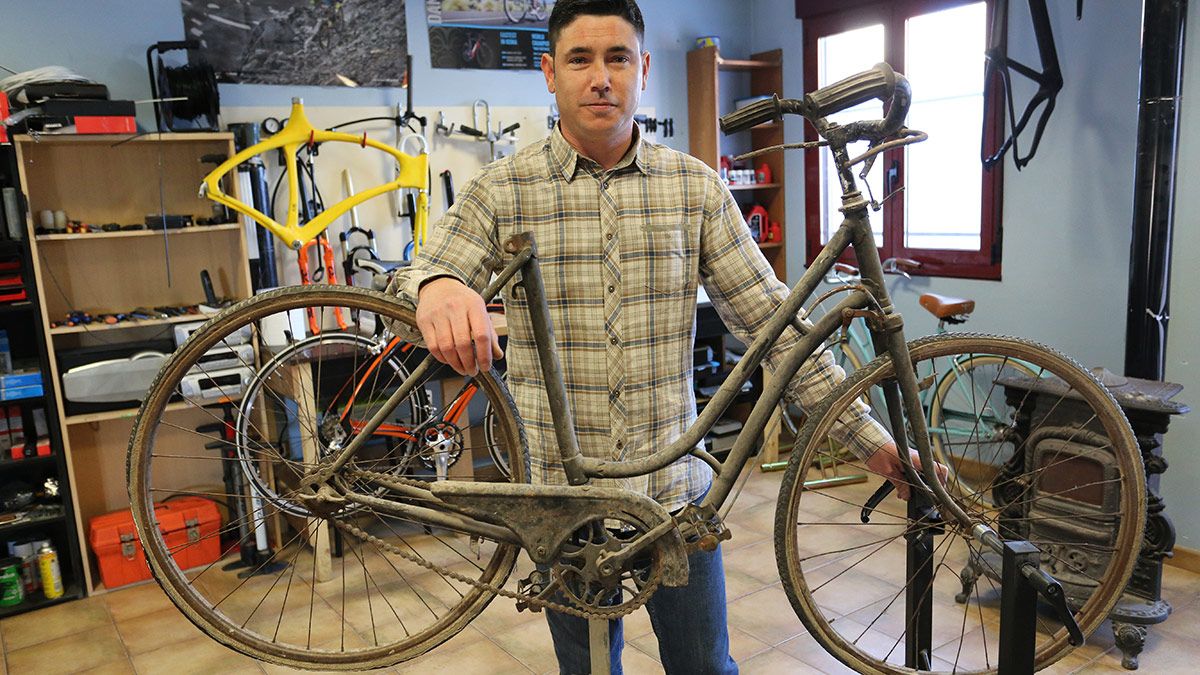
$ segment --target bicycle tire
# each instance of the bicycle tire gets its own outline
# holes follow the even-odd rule
[[[377,337],[342,331],[326,331],[294,342],[275,353],[267,363],[257,370],[243,393],[234,431],[236,450],[241,460],[239,464],[243,475],[252,486],[255,493],[284,512],[303,517],[311,515],[303,505],[280,497],[256,468],[257,458],[251,455],[254,445],[250,440],[252,432],[250,420],[260,414],[252,408],[260,400],[265,406],[284,403],[276,397],[259,396],[259,392],[270,388],[272,379],[286,378],[288,372],[294,368],[293,360],[311,360],[327,350],[340,351],[339,360],[345,360],[344,349],[354,349],[353,363],[367,365],[372,353],[386,348],[386,339],[382,345]],[[410,425],[419,426],[432,410],[428,394],[424,388],[415,388],[399,408],[408,410],[407,420]],[[385,383],[399,383],[409,376],[409,369],[391,353],[381,362],[392,370]],[[409,454],[417,450],[416,444],[410,443],[403,455],[397,459],[402,467],[410,461]],[[313,401],[317,410],[325,410],[337,404],[336,399],[328,400]]]
[[[516,24],[521,22],[524,18],[528,11],[528,0],[503,0],[504,13],[510,22]]]
[[[1035,370],[1019,361],[1000,359],[990,356],[977,356],[956,364],[940,378],[928,403],[927,420],[934,457],[948,468],[947,487],[966,499],[987,499],[990,469],[999,470],[1009,458],[1004,455],[1004,434],[1008,433],[1008,411],[1004,403],[988,393],[985,387],[975,385],[974,378],[979,377],[982,385],[997,377],[990,374],[992,368],[1006,369],[1014,375],[1036,376]],[[982,404],[987,410],[978,410]]]
[[[264,318],[307,307],[320,307],[325,319],[330,308],[339,307],[373,314],[395,325],[415,326],[414,315],[380,292],[348,287],[310,286],[275,290],[237,304],[211,319],[168,359],[145,398],[131,432],[127,467],[133,516],[153,576],[174,604],[206,634],[231,648],[258,659],[292,667],[343,670],[386,667],[421,655],[457,634],[489,604],[495,594],[431,570],[432,564],[495,586],[503,585],[514,567],[519,548],[510,544],[471,536],[415,519],[368,513],[380,522],[367,522],[364,515],[334,513],[323,520],[358,527],[418,559],[419,565],[351,532],[337,540],[325,580],[315,552],[326,529],[343,535],[349,529],[313,527],[321,522],[294,518],[278,523],[280,545],[243,580],[216,567],[229,559],[237,543],[221,547],[215,560],[192,567],[181,554],[240,524],[232,522],[185,545],[167,540],[154,507],[154,497],[178,491],[169,481],[183,476],[193,486],[227,462],[202,446],[213,437],[196,433],[178,423],[174,415],[192,415],[222,420],[201,405],[209,401],[189,400],[186,412],[171,404],[182,379],[207,351],[247,325],[253,327],[257,349]],[[525,443],[523,427],[508,390],[493,370],[474,379],[496,412],[499,430],[512,452],[513,481],[528,481],[528,463],[519,456]],[[222,500],[224,488],[191,487],[185,492]],[[249,513],[241,519],[252,526],[262,514]],[[296,535],[279,532],[289,524],[296,527]],[[283,570],[271,570],[274,562],[287,563]],[[426,507],[438,509],[437,502],[422,502]]]
[[[1069,454],[1066,444],[1050,445],[1044,440],[1025,444],[1032,470],[1014,465],[1008,486],[1021,492],[1001,510],[960,502],[973,517],[989,523],[1002,537],[1030,540],[1042,550],[1042,566],[1065,584],[1078,584],[1083,594],[1073,600],[1076,619],[1086,636],[1104,621],[1126,586],[1142,541],[1146,498],[1141,456],[1121,409],[1096,378],[1068,358],[1036,343],[1014,338],[954,333],[909,342],[910,358],[919,367],[939,359],[960,359],[981,353],[1018,359],[1065,381],[1071,395],[1057,398],[1079,407],[1089,433],[1077,429],[1063,443],[1079,443],[1080,454]],[[910,582],[906,572],[904,534],[912,525],[891,499],[878,506],[870,523],[861,523],[858,510],[878,483],[805,492],[804,479],[840,412],[867,389],[894,376],[891,359],[883,355],[840,384],[801,432],[801,452],[794,453],[782,482],[775,521],[776,558],[783,587],[804,627],[830,654],[856,672],[912,673],[904,664],[905,594]],[[999,563],[956,524],[947,524],[941,539],[934,537],[935,565],[930,596],[934,604],[931,664],[933,672],[997,672]],[[1065,628],[1039,613],[1034,667],[1043,668],[1069,651]],[[1076,483],[1054,491],[1050,479],[1059,480],[1068,472],[1047,470],[1070,459],[1095,458],[1097,463],[1108,462],[1104,482]],[[1102,483],[1119,490],[1109,509],[1089,519],[1067,506]],[[1086,531],[1109,538],[1098,545],[1083,540],[1080,528],[1100,523]],[[1027,394],[1017,394],[1016,410],[1040,402]],[[1045,422],[1045,417],[1029,414],[1029,425]],[[1048,439],[1054,430],[1046,425],[1039,428]],[[961,558],[965,565],[958,574],[953,566]],[[1039,432],[1030,432],[1020,443],[1034,439]],[[985,573],[972,580],[968,571]]]

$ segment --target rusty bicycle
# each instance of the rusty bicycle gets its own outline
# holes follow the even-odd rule
[[[903,127],[911,93],[904,77],[883,64],[799,98],[764,100],[721,119],[727,134],[793,114],[814,125],[837,164],[845,220],[693,424],[672,445],[647,458],[629,461],[591,459],[579,454],[532,233],[517,233],[504,240],[505,265],[482,294],[488,301],[504,289],[508,317],[527,316],[535,335],[568,486],[530,484],[522,420],[500,376],[485,371],[470,380],[494,411],[493,430],[508,456],[509,476],[477,474],[438,480],[372,454],[372,440],[414,391],[445,375],[443,367],[417,348],[402,356],[405,366],[377,378],[354,378],[361,422],[352,427],[308,404],[313,388],[346,386],[329,363],[300,355],[286,365],[291,427],[302,429],[310,447],[302,456],[282,450],[277,419],[243,400],[242,452],[231,461],[173,425],[167,406],[177,399],[181,377],[202,366],[201,356],[237,334],[262,334],[264,325],[289,310],[312,309],[328,320],[334,309],[376,316],[391,328],[412,331],[415,315],[392,297],[365,289],[313,286],[269,292],[228,309],[197,331],[166,363],[144,401],[130,438],[128,470],[133,513],[154,575],[174,603],[209,636],[256,658],[302,668],[347,669],[390,666],[425,653],[459,633],[498,596],[516,601],[518,609],[559,611],[591,619],[621,617],[640,607],[657,588],[687,582],[687,554],[737,535],[724,525],[759,439],[791,380],[809,358],[830,358],[824,347],[846,317],[866,317],[877,358],[858,368],[806,417],[782,479],[773,528],[779,578],[798,619],[827,651],[857,672],[996,672],[999,657],[1001,577],[998,556],[1006,540],[1029,540],[1041,550],[1040,565],[1026,570],[1054,589],[1036,620],[1035,664],[1040,668],[1060,658],[1103,621],[1128,582],[1143,532],[1145,492],[1141,457],[1123,412],[1095,377],[1059,352],[1020,338],[963,333],[929,336],[909,342],[890,299],[853,166],[869,167],[879,153],[922,140],[923,134]],[[195,542],[171,546],[159,531],[153,506],[171,476],[217,470],[228,460],[277,487],[261,497],[272,511],[289,514],[274,526],[283,570],[240,578],[222,574],[217,563],[185,570],[173,555]],[[986,500],[949,490],[933,476],[934,456],[920,398],[953,363],[979,356],[993,365],[974,395],[1006,401],[1004,422],[987,419],[989,448],[1003,446],[1002,461],[988,479]],[[909,440],[921,456],[921,471],[901,452],[913,496],[905,505],[867,484],[805,491],[806,477],[831,461],[860,463],[838,449],[839,421],[879,391],[893,438]],[[642,493],[588,484],[592,479],[642,476],[690,454],[712,466],[715,481],[702,501],[672,515]],[[722,462],[702,450],[701,441],[782,334],[794,328],[800,336],[757,401],[728,457]],[[848,247],[860,261],[861,281],[847,286],[837,307],[811,324],[799,320],[806,299]],[[826,117],[874,97],[891,104],[884,119],[833,125]],[[463,413],[464,438],[479,437],[482,414],[472,409]],[[1033,401],[1027,368],[1054,388]],[[852,158],[848,145],[867,141],[869,150]],[[253,398],[285,397],[265,386]]]

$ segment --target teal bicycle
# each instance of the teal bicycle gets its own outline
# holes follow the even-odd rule
[[[918,372],[922,405],[935,457],[950,469],[948,485],[959,497],[985,505],[992,505],[991,490],[1017,446],[1010,441],[1015,423],[1013,408],[993,392],[997,380],[1037,376],[1034,368],[1021,360],[985,354],[960,354],[927,364],[924,372]],[[842,330],[827,346],[837,364],[850,374],[877,357],[865,318],[855,317],[844,321]],[[974,300],[927,293],[919,297],[919,304],[938,320],[937,334],[949,333],[949,326],[964,324],[976,307]],[[814,308],[821,306],[821,301],[838,293],[859,288],[862,281],[856,266],[836,262],[824,281],[834,288],[814,303]],[[793,406],[782,404],[781,423],[794,439],[803,423],[803,414]],[[883,260],[884,272],[909,278],[909,272],[920,267],[919,261],[901,258]],[[873,410],[884,410],[882,388],[875,387],[866,395]],[[828,481],[841,476],[834,462],[822,472]]]

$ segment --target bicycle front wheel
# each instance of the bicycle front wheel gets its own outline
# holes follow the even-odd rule
[[[910,612],[927,602],[932,609],[931,670],[939,672],[996,672],[999,656],[1001,560],[957,523],[946,523],[943,530],[908,520],[903,502],[888,500],[876,508],[868,524],[859,517],[866,500],[882,480],[815,491],[803,490],[804,481],[830,447],[829,432],[847,405],[894,378],[894,366],[887,356],[874,360],[840,385],[805,427],[782,484],[775,526],[777,560],[783,586],[802,623],[827,651],[856,672],[913,673],[915,664],[905,662]],[[976,521],[986,523],[1006,540],[1028,540],[1041,550],[1042,567],[1063,583],[1081,629],[1089,635],[1105,618],[1127,584],[1141,542],[1145,509],[1145,489],[1141,458],[1124,414],[1097,380],[1073,361],[1047,348],[1021,339],[949,333],[909,343],[910,355],[920,382],[935,382],[955,364],[983,358],[995,363],[1023,362],[1035,377],[1016,377],[1006,368],[998,368],[990,382],[979,382],[981,411],[993,396],[1004,400],[1009,461],[989,484],[995,503],[973,494],[952,493],[952,497]],[[1035,660],[1040,669],[1069,651],[1066,630],[1052,614],[1038,612]],[[933,553],[932,580],[919,585],[906,566],[907,537],[927,532]]]
[[[212,638],[255,658],[295,667],[341,670],[385,667],[418,656],[453,636],[486,607],[512,570],[519,550],[511,543],[470,533],[447,515],[435,499],[413,496],[437,479],[527,482],[523,430],[509,393],[495,371],[464,379],[437,368],[403,397],[331,484],[377,501],[310,510],[303,499],[302,477],[355,439],[424,358],[420,350],[367,329],[360,333],[332,332],[290,343],[276,335],[290,313],[312,308],[325,326],[331,325],[335,308],[365,324],[372,316],[388,325],[415,326],[413,315],[388,296],[363,289],[317,285],[267,292],[221,313],[200,329],[168,360],[145,399],[131,434],[128,464],[132,510],[148,562],[159,584],[185,615]],[[212,501],[229,513],[216,528],[178,532],[171,524],[173,498],[180,495]],[[484,447],[484,409],[490,409],[488,436],[506,449],[510,478],[501,478]],[[381,508],[379,499],[427,509],[398,515]],[[454,456],[458,462],[442,461],[440,473],[425,460]],[[395,491],[400,483],[410,488],[405,498]],[[217,354],[228,362],[213,370]]]

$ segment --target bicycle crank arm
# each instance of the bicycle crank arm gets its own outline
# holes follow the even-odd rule
[[[660,524],[641,536],[633,543],[617,552],[602,552],[597,558],[597,564],[600,568],[601,573],[606,575],[612,574],[613,570],[620,569],[630,560],[677,526],[673,519]]]

